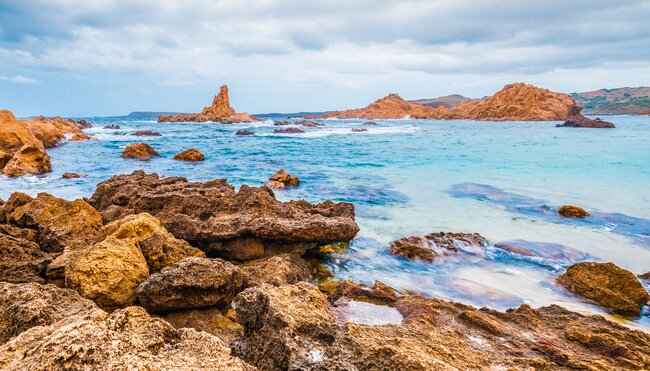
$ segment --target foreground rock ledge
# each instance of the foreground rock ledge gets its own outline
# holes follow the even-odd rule
[[[313,204],[303,200],[283,202],[277,201],[272,190],[265,187],[256,188],[243,185],[238,192],[222,178],[206,182],[190,182],[182,177],[163,178],[155,174],[146,174],[140,170],[128,175],[115,176],[99,184],[89,201],[102,215],[105,221],[117,220],[126,215],[147,212],[159,219],[163,226],[177,238],[186,240],[211,256],[247,260],[289,252],[301,254],[317,245],[340,241],[350,241],[360,229],[354,220],[354,206],[349,203],[336,203],[329,201]]]

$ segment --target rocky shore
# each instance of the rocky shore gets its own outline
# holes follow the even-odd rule
[[[230,104],[227,84],[220,87],[220,92],[215,96],[211,105],[204,108],[201,113],[190,114],[184,113],[173,116],[171,115],[160,115],[157,122],[220,122],[226,124],[261,121],[261,120],[245,112],[237,114]]]
[[[316,284],[325,272],[317,260],[354,238],[359,230],[352,203],[326,201],[316,204],[305,201],[278,201],[270,188],[243,186],[237,191],[224,178],[201,183],[137,171],[128,175],[119,175],[99,184],[91,198],[68,201],[43,193],[34,198],[16,191],[0,208],[0,369],[187,369],[250,370],[592,369],[646,369],[650,367],[650,334],[625,327],[597,315],[577,314],[556,305],[535,309],[525,305],[502,312],[397,291],[378,281],[369,287],[349,280],[333,282],[328,291]],[[622,315],[637,315],[650,297],[634,275],[611,264],[576,263],[557,279],[559,286]],[[437,232],[420,237],[404,237],[391,246],[393,254],[432,262],[462,252],[479,251],[489,243],[481,235]],[[537,253],[514,242],[503,247],[523,253]],[[272,177],[277,182],[292,178],[282,170]]]
[[[483,99],[463,102],[456,106],[449,108],[443,105],[436,107],[422,105],[405,100],[396,94],[390,94],[363,108],[329,112],[312,118],[382,119],[401,119],[405,118],[416,119],[460,120],[507,121],[571,121],[573,124],[563,126],[594,127],[614,127],[605,125],[604,121],[596,122],[581,115],[581,109],[570,95],[555,92],[523,83],[515,83],[508,85],[493,95]]]

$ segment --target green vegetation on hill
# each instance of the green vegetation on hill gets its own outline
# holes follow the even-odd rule
[[[624,87],[626,88],[608,89],[602,89],[590,92],[574,93],[571,94],[576,101],[578,105],[584,107],[583,114],[638,114],[642,112],[650,110],[650,87],[644,87],[632,88]]]

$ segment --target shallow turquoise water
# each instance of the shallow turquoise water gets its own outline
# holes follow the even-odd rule
[[[114,175],[140,169],[169,176],[182,175],[193,181],[224,177],[237,186],[243,184],[260,185],[280,167],[301,178],[301,187],[275,192],[280,199],[304,198],[314,202],[326,199],[354,202],[361,231],[346,255],[333,257],[329,263],[337,275],[371,283],[376,279],[398,288],[500,309],[527,303],[538,306],[556,303],[580,311],[603,313],[600,309],[565,293],[552,282],[570,262],[520,257],[489,247],[479,255],[464,254],[460,259],[446,259],[434,264],[408,262],[385,254],[390,242],[396,238],[438,231],[479,232],[493,243],[515,240],[553,244],[577,250],[590,260],[611,261],[639,275],[650,270],[650,118],[618,116],[607,118],[619,127],[613,130],[555,128],[555,122],[503,122],[376,120],[377,126],[364,126],[361,120],[324,120],[324,128],[304,128],[305,134],[274,135],[271,120],[254,124],[167,124],[111,118],[90,119],[96,126],[88,131],[97,138],[89,142],[71,142],[50,150],[54,172],[45,176],[16,179],[0,178],[0,195],[4,200],[16,189],[32,194],[42,191],[70,199],[92,195],[97,183]],[[147,162],[119,158],[128,143],[148,141],[162,156]],[[557,218],[552,210],[565,203],[581,205],[595,216],[587,222]],[[207,155],[205,163],[194,164],[172,161],[173,154],[193,146]],[[147,129],[161,132],[163,137],[136,137],[122,134]],[[60,179],[63,172],[84,172],[90,176],[73,180]],[[245,128],[256,132],[257,136],[235,136],[234,131]],[[627,323],[650,327],[648,316]],[[101,129],[110,122],[122,126],[120,131]],[[366,127],[369,132],[351,133],[351,127]]]

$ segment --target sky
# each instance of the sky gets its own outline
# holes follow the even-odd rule
[[[135,111],[197,112],[209,104],[221,85],[228,84],[234,109],[253,113],[274,112],[321,111],[363,106],[394,91],[407,99],[428,98],[457,93],[472,97],[490,95],[508,83],[522,81],[560,92],[588,91],[603,88],[650,85],[650,1],[554,0],[399,0],[131,0],[0,0],[0,109],[10,109],[19,117],[43,114],[73,117],[119,115]]]

